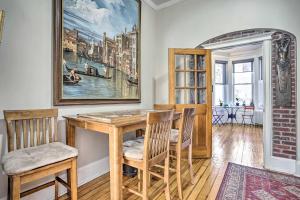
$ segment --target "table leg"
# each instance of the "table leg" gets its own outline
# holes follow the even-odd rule
[[[75,126],[71,125],[67,119],[66,124],[66,144],[70,146],[75,147]],[[70,184],[71,182],[71,171],[69,168],[67,171],[67,183]],[[71,197],[71,193],[68,189],[67,193],[69,197]]]
[[[122,151],[122,140],[123,142],[122,133],[122,128],[113,128],[112,132],[109,135],[109,149],[110,169],[110,194],[111,200],[122,200],[122,175],[123,177],[122,170],[122,156],[123,158]]]

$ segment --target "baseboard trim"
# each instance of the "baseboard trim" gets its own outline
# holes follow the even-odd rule
[[[297,159],[295,166],[296,166],[295,175],[295,176],[300,177],[300,161],[298,160]]]
[[[269,170],[286,173],[288,174],[295,175],[296,171],[296,162],[295,160],[283,158],[271,156],[270,158],[265,160],[264,167]]]
[[[109,157],[106,157],[102,159],[91,163],[82,167],[78,168],[78,186],[80,186],[104,174],[108,172],[109,172]],[[54,191],[52,186],[48,188],[32,194],[21,199],[24,200],[41,200],[39,199],[53,200],[54,198]],[[65,187],[61,186],[60,185],[59,191],[59,195],[62,195],[66,193],[66,191]],[[60,176],[63,180],[66,180],[66,173],[65,173]],[[5,200],[8,198],[3,196],[0,200]]]
[[[78,169],[78,185],[80,186],[102,175],[109,172],[109,157],[105,157],[105,158],[89,164]]]

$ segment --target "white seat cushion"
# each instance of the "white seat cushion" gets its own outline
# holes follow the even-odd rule
[[[144,147],[144,138],[141,137],[134,140],[129,140],[123,143],[123,153],[124,157],[125,157],[137,160],[141,160],[143,159]]]
[[[78,151],[77,149],[64,144],[59,142],[53,142],[55,143],[44,144],[39,146],[26,148],[10,152],[4,155],[2,161],[4,172],[9,175],[19,174],[20,173],[25,172],[41,167],[61,161],[74,157],[78,156]]]
[[[175,143],[177,143],[178,139],[179,131],[178,129],[171,129],[170,140],[170,142]]]

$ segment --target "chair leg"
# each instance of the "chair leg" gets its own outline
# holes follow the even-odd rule
[[[195,184],[194,176],[193,172],[192,159],[192,144],[190,144],[189,147],[188,157],[189,167],[191,182],[193,184]]]
[[[253,116],[251,116],[251,125],[254,125],[253,120]]]
[[[182,188],[181,170],[181,152],[177,152],[177,159],[176,163],[177,161],[176,168],[177,184],[179,199],[183,199]]]
[[[12,199],[11,195],[12,197],[12,192],[11,194],[12,190],[12,180],[11,176],[8,176],[8,181],[7,196],[7,200],[11,200]]]
[[[138,181],[138,191],[141,192],[142,190],[142,186],[141,181],[142,183],[141,175],[141,171],[139,168],[137,173]]]
[[[21,185],[20,178],[19,176],[16,176],[12,177],[12,196],[11,194],[12,200],[20,200],[20,194],[21,190],[20,192]]]
[[[58,175],[59,174],[55,174],[55,200],[58,200],[59,187],[58,180],[57,182],[56,178]]]
[[[148,194],[148,186],[149,188],[148,183],[149,183],[147,179],[148,179],[149,175],[148,177],[148,173],[147,169],[144,169],[143,172],[143,190],[142,192],[143,200],[147,200],[149,199]]]
[[[170,200],[171,199],[170,196],[170,191],[169,176],[169,164],[170,160],[169,162],[170,157],[169,156],[169,151],[166,160],[165,158],[164,174],[164,183],[166,184],[165,193],[166,200]]]
[[[151,187],[152,186],[151,183],[152,176],[149,172],[147,180],[148,182],[148,186]]]
[[[72,162],[70,171],[71,171],[70,176],[70,180],[71,196],[71,200],[77,200],[77,194],[78,196],[77,191],[77,159],[74,159],[70,162]]]

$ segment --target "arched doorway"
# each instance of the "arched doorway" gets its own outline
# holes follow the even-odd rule
[[[263,48],[265,73],[264,76],[265,91],[264,126],[264,147],[265,167],[274,170],[285,171],[289,173],[295,173],[296,168],[297,136],[297,117],[297,95],[296,68],[297,63],[296,56],[297,52],[296,45],[296,37],[289,32],[275,29],[251,29],[227,33],[210,39],[200,44],[195,48],[205,48],[214,50],[222,48],[238,46],[256,43],[263,43]]]

